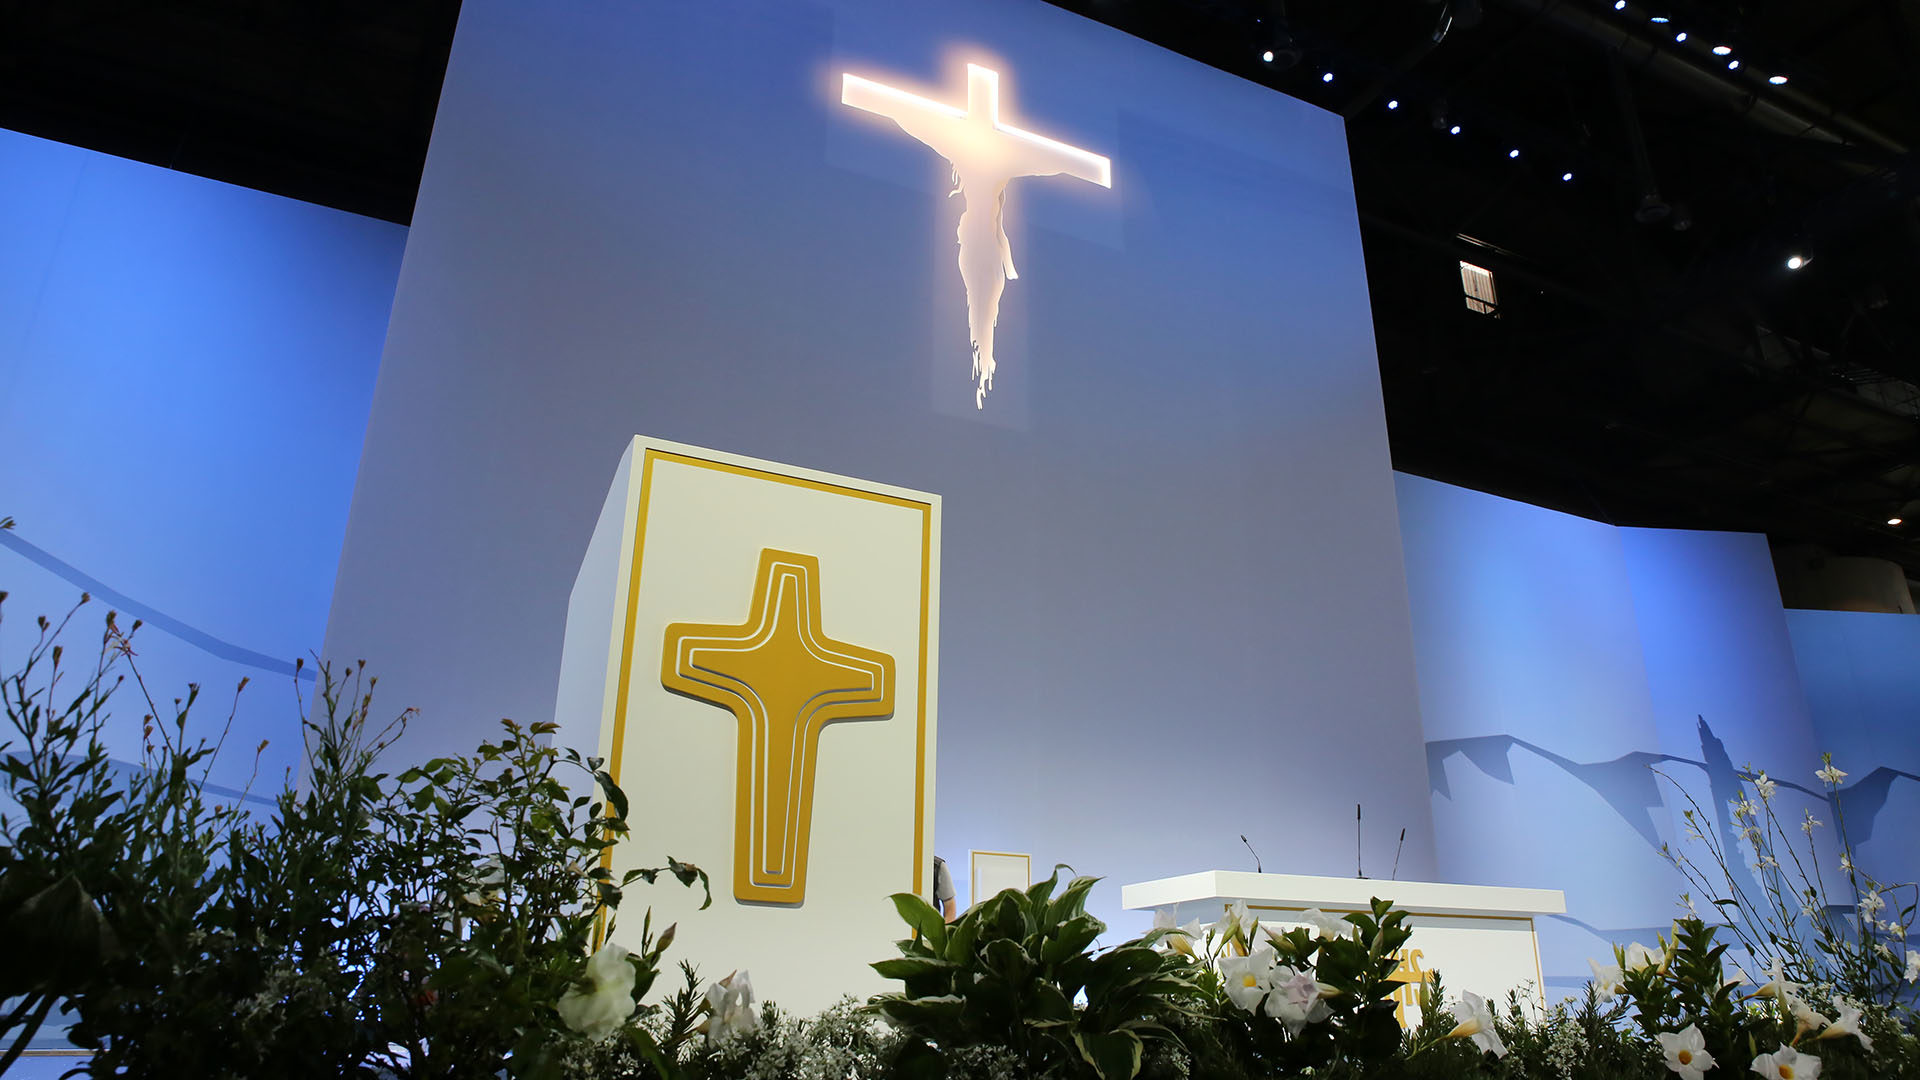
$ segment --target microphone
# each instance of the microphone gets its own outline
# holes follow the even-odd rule
[[[1404,826],[1400,833],[1398,844],[1396,848],[1396,854],[1391,875],[1389,880],[1397,880],[1397,866],[1404,844],[1406,830]]]
[[[1239,835],[1243,843],[1254,856],[1256,864],[1256,873],[1262,873],[1260,858],[1244,834]]]
[[[1361,879],[1366,879],[1362,866],[1362,836],[1361,831],[1362,809],[1360,803],[1356,803],[1356,876]]]

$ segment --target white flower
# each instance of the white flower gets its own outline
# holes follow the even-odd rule
[[[702,1026],[709,1044],[720,1043],[739,1035],[750,1033],[759,1027],[759,1012],[754,1008],[755,998],[748,971],[738,970],[707,988],[705,999],[710,1015]]]
[[[1269,947],[1262,943],[1245,956],[1226,956],[1219,961],[1220,975],[1224,990],[1236,1006],[1249,1013],[1257,1013],[1264,997],[1272,990],[1275,971],[1275,952]]]
[[[1910,984],[1920,980],[1920,951],[1910,949],[1907,953],[1905,978]]]
[[[1277,968],[1272,979],[1272,992],[1267,996],[1266,1010],[1269,1015],[1281,1021],[1290,1035],[1297,1034],[1305,1024],[1323,1021],[1330,1015],[1330,1010],[1323,999],[1325,995],[1332,992],[1332,988],[1315,980],[1311,972],[1283,966]]]
[[[1876,891],[1867,891],[1858,902],[1858,909],[1862,914],[1870,916],[1884,907],[1884,900]]]
[[[1891,949],[1883,942],[1876,942],[1874,945],[1875,952],[1883,958],[1891,962],[1895,962],[1895,955]]]
[[[1328,914],[1317,908],[1309,908],[1300,913],[1299,920],[1302,924],[1311,926],[1315,931],[1316,937],[1323,939],[1339,939],[1351,936],[1359,929],[1352,923],[1339,916]]]
[[[1769,980],[1755,992],[1754,996],[1764,998],[1778,998],[1784,996],[1790,996],[1799,988],[1797,984],[1785,980],[1781,963],[1778,959],[1773,959],[1765,970]]]
[[[1825,1028],[1830,1022],[1794,993],[1789,992],[1783,995],[1784,1004],[1794,1019],[1796,1026],[1796,1037],[1808,1031]]]
[[[1621,967],[1616,964],[1601,964],[1589,957],[1588,961],[1593,973],[1593,980],[1599,1000],[1606,1001],[1625,991]]]
[[[1623,966],[1627,972],[1637,972],[1651,969],[1664,971],[1667,960],[1665,953],[1656,952],[1637,942],[1629,944],[1625,952]]]
[[[1789,1046],[1782,1045],[1776,1053],[1758,1055],[1752,1063],[1751,1070],[1767,1080],[1817,1080],[1820,1070],[1820,1058],[1810,1055],[1801,1054]]]
[[[1887,933],[1895,939],[1904,939],[1906,936],[1906,927],[1902,924],[1895,922],[1889,921],[1885,927]]]
[[[609,941],[588,960],[584,976],[560,998],[554,1007],[568,1027],[595,1040],[604,1039],[620,1029],[634,1010],[633,990],[636,982],[636,970],[629,961],[630,951]]]
[[[1822,781],[1831,786],[1838,786],[1843,779],[1850,774],[1833,766],[1829,760],[1825,767],[1817,771],[1816,775]]]
[[[1858,1007],[1842,1002],[1840,1006],[1840,1016],[1816,1037],[1816,1041],[1851,1035],[1856,1037],[1865,1051],[1871,1054],[1873,1047],[1871,1038],[1860,1030],[1858,1025],[1861,1017],[1861,1011]]]
[[[1222,919],[1210,925],[1207,930],[1225,939],[1236,940],[1243,946],[1250,947],[1258,927],[1258,920],[1250,912],[1246,900],[1236,900],[1225,912]]]
[[[1459,1008],[1453,1010],[1459,1019],[1457,1025],[1443,1038],[1470,1038],[1482,1052],[1491,1052],[1497,1057],[1504,1057],[1507,1051],[1495,1028],[1492,1014],[1484,999],[1470,991],[1463,995]]]
[[[1754,870],[1778,869],[1778,864],[1777,860],[1774,856],[1768,855],[1763,855],[1753,865]]]
[[[1762,770],[1753,781],[1754,787],[1763,801],[1769,801],[1774,796],[1777,785]]]
[[[1160,945],[1167,949],[1190,957],[1194,956],[1194,944],[1205,932],[1197,917],[1182,927],[1175,924],[1175,910],[1171,908],[1156,909],[1153,930],[1166,932],[1160,940]]]
[[[1752,980],[1736,960],[1733,965],[1734,971],[1732,975],[1725,978],[1722,985],[1728,987],[1743,985],[1748,983]]]
[[[1807,833],[1810,837],[1813,829],[1823,826],[1823,822],[1813,817],[1812,812],[1809,810],[1805,812],[1805,819],[1802,825],[1803,832]]]
[[[1754,817],[1756,813],[1756,809],[1743,792],[1738,799],[1730,802],[1733,815],[1736,820]]]
[[[1684,1080],[1700,1080],[1704,1073],[1716,1064],[1715,1059],[1705,1050],[1704,1037],[1695,1023],[1677,1033],[1658,1033],[1657,1038],[1661,1046],[1667,1067]]]

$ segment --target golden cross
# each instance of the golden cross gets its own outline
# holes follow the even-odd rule
[[[822,631],[819,598],[819,565],[816,557],[768,548],[761,553],[749,618],[739,625],[676,623],[666,629],[661,676],[665,688],[731,710],[737,720],[734,894],[738,900],[795,904],[804,900],[818,740],[824,725],[840,720],[885,719],[894,711],[894,660],[889,655],[831,639]]]

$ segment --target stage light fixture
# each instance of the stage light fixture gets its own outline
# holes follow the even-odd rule
[[[1676,34],[1674,39],[1676,43],[1684,43],[1688,40],[1689,36],[1686,31],[1681,31]]]
[[[1390,99],[1386,104],[1386,108],[1391,111],[1399,109],[1400,102],[1396,99]]]
[[[1723,44],[1715,45],[1712,49],[1713,54],[1717,56],[1726,56],[1731,54],[1732,50],[1730,46]]]
[[[1806,265],[1811,260],[1799,254],[1795,254],[1788,257],[1785,264],[1788,269],[1797,271]]]
[[[1727,69],[1731,71],[1738,70],[1741,66],[1741,61],[1737,59],[1731,59],[1727,65]]]
[[[1787,76],[1778,74],[1769,77],[1768,82],[1774,86],[1785,85],[1789,81]]]
[[[1670,21],[1669,17],[1662,15],[1650,16],[1649,22],[1656,24],[1665,24]]]
[[[1275,57],[1273,50],[1267,50],[1262,53],[1262,60],[1266,63],[1272,63]]]
[[[1331,72],[1324,72],[1320,80],[1324,83],[1331,83],[1334,79],[1334,74]]]
[[[1520,150],[1516,148],[1510,150],[1507,156],[1511,159],[1517,159],[1520,155]]]
[[[1627,7],[1626,0],[1616,0],[1613,6],[1615,11],[1622,11]]]
[[[1896,516],[1888,518],[1886,524],[1889,526],[1897,527],[1903,524],[1903,518]]]
[[[1449,127],[1449,134],[1457,136],[1457,135],[1461,134],[1462,129],[1460,125],[1456,124]]]
[[[1563,173],[1560,179],[1563,182],[1571,182],[1575,176],[1572,172],[1568,171]]]

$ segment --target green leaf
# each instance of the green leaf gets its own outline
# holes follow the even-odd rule
[[[891,898],[901,918],[937,952],[943,949],[947,939],[947,927],[942,916],[922,897],[913,893],[895,893]]]
[[[1074,1039],[1082,1057],[1093,1068],[1101,1080],[1130,1080],[1138,1074],[1142,1063],[1143,1041],[1131,1030],[1099,1033],[1075,1031]]]
[[[604,770],[594,772],[595,779],[613,809],[613,817],[624,821],[628,817],[629,804],[627,796],[610,774]]]
[[[884,978],[904,981],[912,978],[949,972],[957,966],[945,960],[927,957],[908,956],[883,960],[870,965]]]

